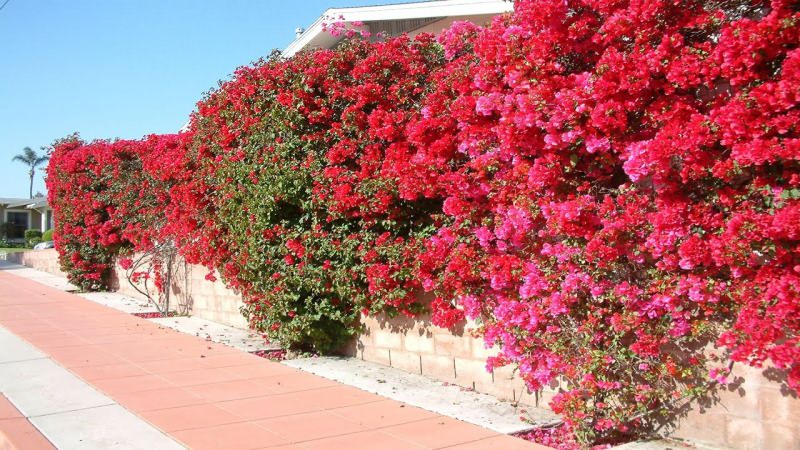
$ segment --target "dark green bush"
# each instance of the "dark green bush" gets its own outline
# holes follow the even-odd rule
[[[42,238],[43,234],[40,230],[36,229],[29,229],[25,231],[24,236],[26,240],[29,240],[35,238]]]
[[[43,235],[41,231],[37,229],[29,229],[25,231],[24,236],[27,247],[31,247],[37,243],[42,242],[42,235]]]
[[[0,235],[3,239],[7,239],[8,236],[13,230],[14,225],[11,223],[5,222],[1,224],[0,225]]]

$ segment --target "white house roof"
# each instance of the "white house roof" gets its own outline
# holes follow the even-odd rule
[[[47,206],[47,200],[44,196],[31,199],[15,198],[0,198],[0,205],[5,205],[6,208],[14,208],[25,207],[30,209],[39,208]]]
[[[48,202],[46,197],[37,197],[37,198],[29,200],[28,203],[27,208],[32,209],[36,209],[46,207],[48,206]]]
[[[361,7],[335,8],[329,9],[292,42],[283,52],[283,56],[291,56],[303,49],[320,48],[332,48],[342,38],[331,35],[323,29],[323,24],[327,21],[341,21],[346,23],[361,22],[367,25],[385,22],[400,22],[400,28],[405,27],[404,31],[410,31],[416,28],[408,28],[418,24],[419,29],[432,22],[447,18],[456,20],[469,17],[488,17],[513,11],[513,3],[506,0],[434,0],[410,3],[390,4]]]
[[[12,207],[22,205],[26,205],[30,203],[32,199],[16,198],[0,198],[0,206]]]

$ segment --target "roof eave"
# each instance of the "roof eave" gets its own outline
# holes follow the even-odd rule
[[[290,57],[311,44],[323,44],[323,40],[331,40],[330,44],[335,44],[339,39],[332,36],[323,30],[323,25],[327,17],[337,18],[342,17],[344,22],[366,22],[443,17],[476,16],[481,15],[495,15],[513,11],[513,3],[502,0],[441,0],[437,1],[410,3],[348,8],[330,8],[282,52],[284,57]],[[323,34],[328,36],[328,39],[321,38]]]

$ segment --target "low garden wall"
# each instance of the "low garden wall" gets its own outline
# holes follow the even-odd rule
[[[202,267],[189,264],[178,257],[175,267],[171,284],[171,303],[174,309],[181,313],[185,312],[197,317],[239,328],[248,328],[247,322],[239,309],[242,304],[241,296],[225,286],[221,281],[209,281],[205,277],[208,271]],[[143,294],[132,285],[127,276],[127,271],[116,264],[111,274],[110,287],[123,294],[138,298],[146,298]],[[155,288],[151,286],[149,293],[153,298],[157,298],[158,294]],[[142,283],[136,283],[140,290],[144,289]]]
[[[350,355],[410,372],[417,373],[522,404],[546,408],[556,390],[552,386],[535,393],[528,392],[519,378],[507,366],[488,373],[485,368],[485,359],[496,354],[496,350],[485,348],[482,339],[471,337],[469,324],[457,333],[432,325],[428,317],[410,319],[378,317],[362,317],[363,330],[350,348]],[[783,379],[777,378],[772,370],[765,371],[736,363],[731,377],[735,380],[729,387],[716,393],[718,399],[704,403],[693,403],[670,436],[713,447],[741,450],[770,449],[800,449],[800,399],[782,385]]]
[[[671,436],[713,446],[741,450],[770,449],[800,449],[800,400],[781,384],[782,379],[776,379],[774,371],[757,369],[741,364],[736,364],[733,371],[734,382],[725,389],[718,392],[718,402],[705,406],[694,404],[686,416],[680,420],[678,428]]]
[[[483,340],[472,335],[473,325],[470,321],[462,328],[453,331],[433,325],[427,315],[414,318],[398,317],[390,318],[383,315],[361,317],[362,330],[345,352],[350,356],[419,374],[495,396],[502,399],[529,405],[546,407],[552,389],[532,394],[528,393],[522,381],[507,366],[489,372],[486,368],[486,358],[497,355],[497,349],[486,349]]]
[[[472,336],[473,324],[468,322],[463,328],[452,331],[432,325],[428,316],[414,318],[377,316],[361,318],[362,331],[344,351],[351,356],[429,377],[523,404],[545,408],[556,389],[549,388],[537,393],[529,393],[519,378],[507,367],[486,372],[485,359],[496,354],[496,349],[486,349],[481,339]],[[672,436],[705,445],[741,450],[766,449],[800,449],[800,399],[782,385],[783,379],[773,371],[756,369],[738,363],[733,370],[733,383],[717,393],[717,400],[706,404],[695,404],[680,421]],[[192,315],[236,327],[246,328],[247,324],[238,309],[242,304],[241,297],[218,280],[210,281],[205,278],[207,269],[179,261],[172,285],[173,299],[190,310]],[[58,266],[58,253],[52,250],[10,254],[9,260],[46,272],[64,276]],[[142,297],[127,281],[124,268],[116,266],[112,276],[112,284],[118,292],[132,296]]]
[[[23,265],[45,272],[55,275],[66,277],[66,274],[61,271],[58,259],[58,252],[54,249],[48,249],[46,250],[41,250],[20,252],[8,253],[6,259],[10,262]]]

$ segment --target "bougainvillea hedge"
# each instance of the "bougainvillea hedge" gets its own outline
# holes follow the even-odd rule
[[[57,218],[56,240],[65,269],[86,287],[98,287],[113,255],[152,239],[174,240],[188,261],[205,264],[245,297],[244,312],[255,327],[286,343],[331,351],[357,331],[358,313],[418,313],[420,292],[433,292],[432,314],[437,325],[452,326],[468,317],[477,320],[488,344],[499,344],[501,351],[487,366],[514,365],[532,390],[559,379],[562,390],[551,403],[579,442],[599,442],[651,429],[686,401],[702,395],[727,376],[730,361],[781,369],[788,388],[800,389],[800,48],[800,8],[796,1],[727,1],[519,0],[513,14],[497,18],[485,28],[458,22],[439,37],[396,38],[377,43],[350,41],[336,49],[305,52],[287,60],[276,56],[242,69],[199,103],[188,133],[133,142],[59,143],[51,160],[48,187]],[[139,223],[156,235],[134,237]]]
[[[354,325],[361,310],[411,314],[420,309],[415,294],[421,289],[412,267],[424,239],[431,235],[436,214],[441,214],[440,202],[400,198],[393,177],[385,172],[407,149],[402,126],[415,112],[430,74],[444,62],[440,47],[427,37],[415,40],[402,38],[374,44],[354,40],[334,51],[306,52],[286,61],[276,57],[237,71],[233,79],[200,103],[193,121],[194,138],[187,157],[194,162],[192,182],[175,192],[177,203],[194,204],[200,192],[199,205],[181,212],[174,221],[183,239],[182,249],[189,260],[217,269],[224,280],[242,293],[251,324],[279,340],[324,351],[336,350],[358,329]]]
[[[767,362],[788,372],[788,385],[800,388],[800,240],[799,101],[800,89],[799,15],[797,2],[693,1],[533,1],[520,4],[511,20],[498,20],[471,40],[463,82],[444,85],[446,94],[424,104],[425,118],[416,125],[451,139],[451,151],[468,155],[466,164],[440,166],[443,210],[454,221],[438,230],[422,257],[422,281],[454,308],[440,315],[444,324],[465,315],[485,318],[483,330],[488,341],[501,343],[503,352],[488,365],[516,364],[530,387],[538,388],[561,376],[570,388],[555,397],[551,405],[585,441],[655,422],[672,406],[703,392],[710,366],[716,378],[725,377],[724,362],[703,350],[714,342],[726,348],[733,360],[759,366]],[[465,43],[454,29],[444,38],[457,49]],[[408,160],[430,164],[416,154]]]
[[[184,147],[181,143],[187,136],[169,135],[153,135],[141,140],[97,141],[87,144],[74,135],[55,143],[47,176],[48,199],[56,218],[53,236],[62,269],[73,284],[88,290],[105,288],[116,257],[136,251],[148,251],[156,241],[166,238],[166,217],[164,213],[170,202],[169,190],[183,171],[171,171],[175,161],[181,161]]]

